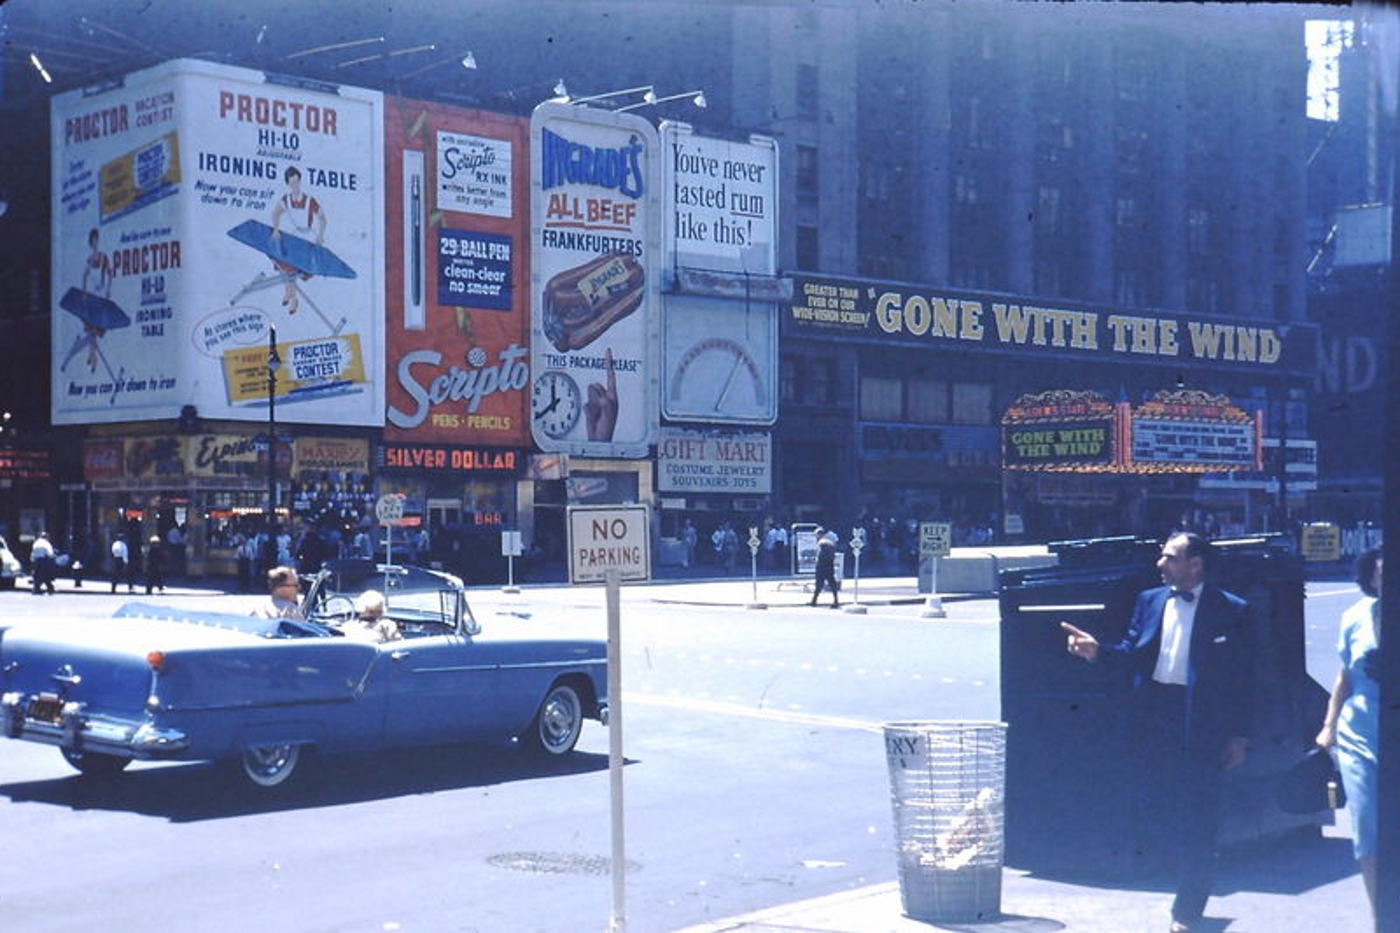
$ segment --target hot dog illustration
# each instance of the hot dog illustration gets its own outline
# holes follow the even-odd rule
[[[563,352],[579,349],[589,344],[615,323],[633,312],[641,304],[645,291],[645,270],[633,256],[614,251],[598,257],[583,265],[556,274],[547,283],[544,294],[543,328],[546,336],[556,349]]]

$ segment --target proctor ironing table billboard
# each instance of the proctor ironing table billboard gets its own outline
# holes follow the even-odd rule
[[[275,327],[282,365],[277,377],[278,414],[289,421],[371,425],[383,420],[383,215],[381,94],[365,90],[325,85],[192,60],[175,60],[106,85],[58,95],[52,103],[54,223],[53,421],[62,424],[175,418],[183,405],[194,404],[203,417],[256,421],[267,417],[269,327]]]

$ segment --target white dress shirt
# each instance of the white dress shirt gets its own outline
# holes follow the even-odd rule
[[[1196,612],[1204,584],[1200,583],[1191,590],[1192,598],[1189,602],[1175,594],[1168,598],[1163,614],[1160,651],[1153,675],[1153,681],[1164,684],[1186,685],[1188,681],[1189,653]]]

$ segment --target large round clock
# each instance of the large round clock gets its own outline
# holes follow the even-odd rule
[[[546,370],[535,379],[532,391],[532,411],[534,420],[545,434],[556,439],[565,437],[577,424],[582,412],[582,398],[580,388],[572,376],[562,370]]]
[[[733,340],[721,337],[710,337],[692,344],[679,358],[669,385],[670,407],[696,415],[737,416],[751,415],[762,410],[766,398],[763,374],[747,348]]]

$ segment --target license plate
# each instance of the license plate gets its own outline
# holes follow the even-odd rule
[[[26,715],[28,720],[55,725],[61,724],[61,717],[63,702],[57,695],[49,694],[40,694],[30,702]]]

